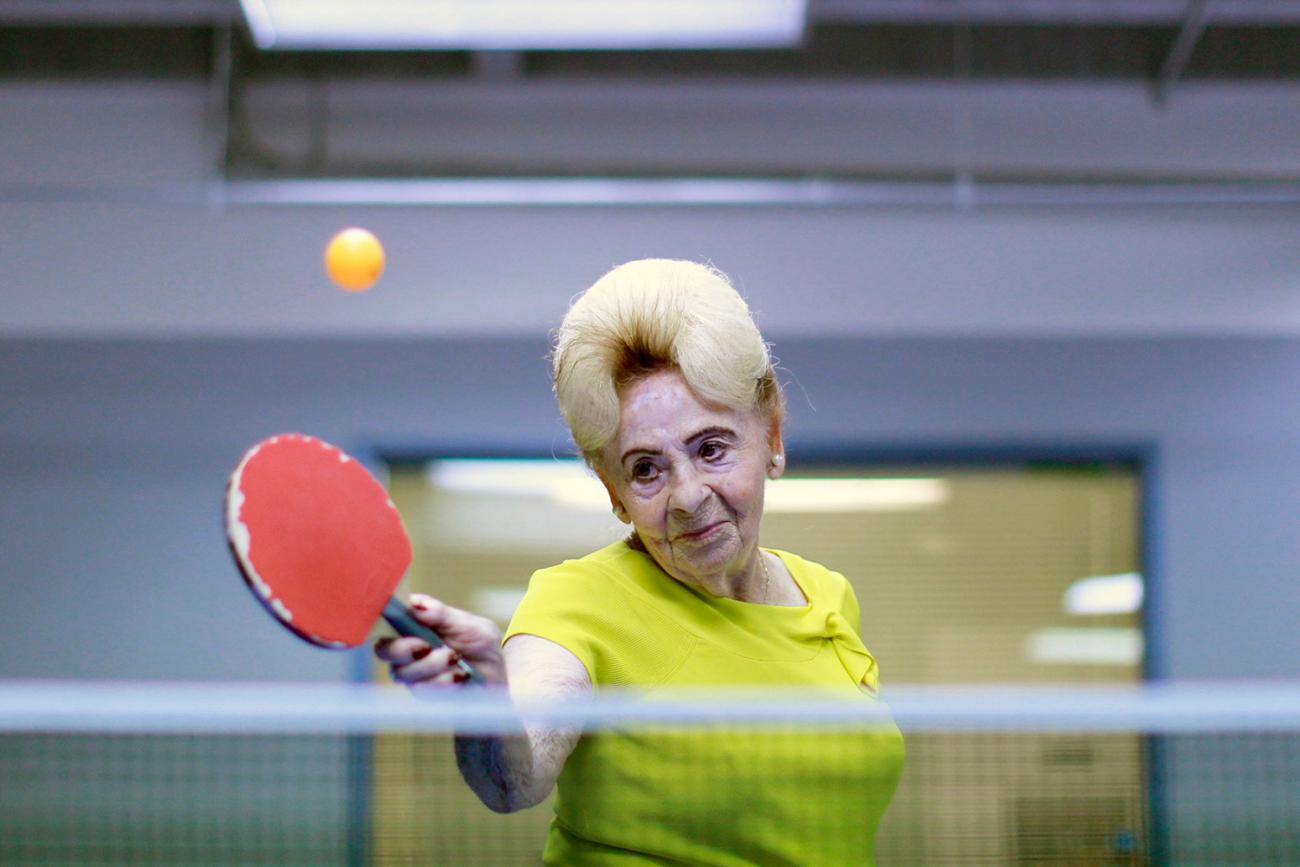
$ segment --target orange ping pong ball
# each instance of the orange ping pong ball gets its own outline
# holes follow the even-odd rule
[[[363,228],[352,227],[340,231],[331,238],[325,250],[325,268],[331,280],[344,290],[355,292],[369,289],[380,278],[385,266],[385,250],[374,234]]]

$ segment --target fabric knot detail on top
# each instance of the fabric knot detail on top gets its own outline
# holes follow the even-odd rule
[[[826,617],[823,637],[830,641],[840,663],[852,679],[865,691],[874,696],[878,694],[879,686],[879,674],[876,661],[843,615],[836,611],[830,611]]]

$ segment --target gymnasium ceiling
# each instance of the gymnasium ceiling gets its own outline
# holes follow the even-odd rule
[[[796,49],[763,51],[274,53],[254,49],[235,0],[3,0],[0,18],[0,227],[16,251],[0,334],[544,334],[574,291],[614,262],[647,254],[707,258],[735,275],[776,334],[1300,334],[1300,242],[1300,0],[811,0],[806,43]],[[344,219],[372,226],[391,250],[384,288],[358,304],[322,291],[318,247]]]
[[[1295,0],[809,0],[807,38],[803,46],[790,50],[657,52],[526,52],[505,62],[476,57],[467,52],[325,53],[321,52],[259,53],[251,49],[237,0],[7,0],[0,8],[0,73],[7,77],[47,78],[200,77],[211,73],[221,31],[233,27],[242,75],[257,79],[304,75],[426,79],[508,74],[525,79],[568,77],[591,79],[632,76],[951,79],[955,77],[1072,80],[1132,79],[1159,82],[1162,75],[1180,80],[1294,80],[1300,77],[1300,3]]]
[[[0,6],[0,82],[194,82],[207,84],[221,113],[221,168],[227,178],[544,176],[825,178],[946,182],[956,175],[1031,181],[1293,181],[1300,176],[1290,118],[1278,117],[1300,79],[1300,0],[810,0],[804,45],[786,50],[673,51],[387,52],[262,52],[253,47],[237,0],[9,0]],[[1233,89],[1273,95],[1257,112],[1278,122],[1250,123],[1258,146],[1247,156],[1204,145]],[[499,144],[539,125],[538,116],[589,130],[590,147],[512,152]],[[1033,123],[1060,107],[1059,94],[1135,92],[1145,95],[1145,107],[1104,103],[1088,110],[1087,124],[1046,121],[1061,141]],[[1167,113],[1183,88],[1213,88],[1220,98],[1211,105],[1193,106],[1191,125],[1171,131]],[[1069,162],[1052,155],[1081,135],[1102,142],[1087,160]],[[682,138],[715,138],[715,146],[652,142],[665,129],[686,131]],[[875,134],[884,127],[903,128],[913,139],[890,151]],[[999,140],[998,124],[1026,130],[1014,148]],[[1144,159],[1106,157],[1127,141],[1148,154]],[[772,132],[797,127],[818,134],[785,144]],[[369,141],[432,143],[359,147],[348,140],[360,128]],[[436,128],[414,130],[417,116],[437,119]],[[996,106],[967,97],[994,93]]]

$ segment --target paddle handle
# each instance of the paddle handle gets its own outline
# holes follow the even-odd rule
[[[435,631],[416,620],[408,607],[393,596],[385,606],[382,616],[397,633],[403,636],[419,638],[434,648],[442,647],[445,643]],[[465,683],[485,686],[486,682],[480,673],[464,659],[460,659],[454,666],[467,675]]]

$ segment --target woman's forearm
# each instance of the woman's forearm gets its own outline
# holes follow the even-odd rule
[[[458,735],[455,739],[455,752],[458,766],[467,784],[490,809],[500,813],[514,812],[542,802],[550,793],[568,757],[581,738],[581,729],[558,727],[543,721],[526,721],[524,732],[505,735]],[[523,633],[512,638],[504,645],[504,655],[510,675],[509,692],[520,705],[523,718],[527,720],[525,705],[536,702],[550,707],[560,702],[590,695],[591,682],[582,663],[567,650],[545,639]]]
[[[533,805],[544,799],[550,786],[537,797],[532,749],[527,734],[507,735],[458,735],[455,739],[455,755],[460,772],[468,785],[488,808],[499,813],[510,813]]]
[[[565,761],[581,737],[581,729],[556,727],[548,724],[531,723],[526,725],[526,733],[505,735],[458,735],[455,739],[455,752],[459,769],[467,784],[490,809],[502,813],[514,812],[541,803],[550,793]]]

